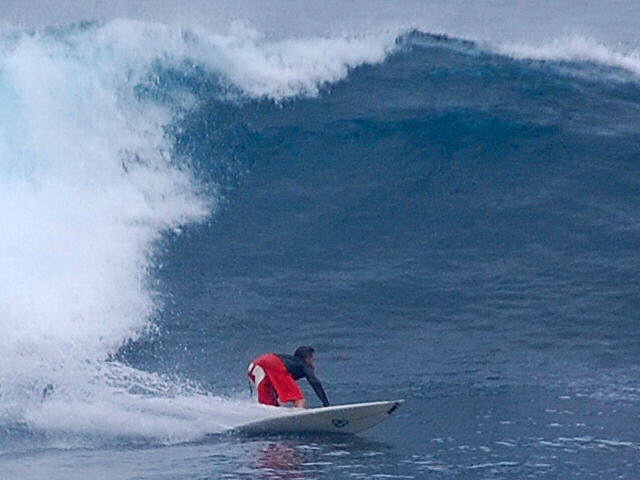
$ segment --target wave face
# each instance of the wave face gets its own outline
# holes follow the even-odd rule
[[[173,293],[175,303],[163,313],[164,340],[129,354],[148,368],[169,368],[176,360],[194,377],[223,389],[228,383],[228,371],[214,372],[198,360],[199,352],[210,351],[211,338],[223,339],[211,355],[223,365],[243,365],[248,344],[257,351],[304,341],[317,343],[337,359],[354,350],[352,360],[372,349],[390,365],[406,365],[408,358],[425,358],[425,377],[449,385],[452,375],[464,384],[493,378],[509,384],[579,385],[591,393],[636,398],[637,390],[629,389],[633,376],[622,372],[637,352],[625,339],[638,333],[633,321],[638,208],[636,164],[640,92],[637,75],[618,61],[623,56],[598,45],[587,55],[589,41],[572,40],[546,57],[541,49],[531,59],[504,47],[491,50],[460,40],[414,32],[398,37],[394,51],[382,62],[353,69],[346,79],[326,87],[315,97],[277,103],[247,98],[237,104],[211,99],[181,123],[176,147],[204,173],[215,170],[211,159],[225,157],[250,172],[244,179],[230,179],[237,187],[212,225],[195,230],[165,257],[165,272],[158,274]],[[361,392],[386,383],[373,375],[361,380],[351,378],[352,367],[344,364],[326,375]],[[184,333],[183,316],[196,319],[202,338]],[[403,380],[425,394],[429,385],[409,377]],[[607,341],[597,338],[605,327],[611,336]],[[186,340],[194,352],[182,351]]]
[[[505,383],[559,382],[602,393],[598,378],[615,376],[637,352],[624,339],[638,334],[633,318],[639,240],[637,155],[640,95],[636,58],[581,39],[535,51],[513,44],[490,50],[468,42],[415,32],[372,36],[270,40],[238,25],[228,36],[132,21],[114,21],[32,32],[5,31],[0,46],[0,200],[5,226],[1,232],[0,347],[5,359],[0,365],[0,421],[20,439],[27,432],[48,445],[140,439],[167,442],[192,440],[269,413],[236,398],[239,387],[226,368],[212,369],[211,364],[229,365],[234,378],[241,378],[248,353],[308,340],[337,358],[345,348],[364,353],[373,346],[391,364],[403,364],[407,353],[431,361],[427,372],[436,383],[455,376],[464,385],[474,376],[440,359],[455,357],[454,346],[488,378],[501,377]],[[336,368],[328,371],[338,385],[362,386]],[[610,394],[630,393],[628,377],[619,376],[619,385],[606,383]],[[439,324],[450,325],[445,343],[429,344]],[[588,336],[607,325],[607,343]],[[394,329],[384,342],[375,339],[379,328]],[[565,358],[548,360],[557,349],[567,349]],[[372,378],[359,380],[379,388]]]

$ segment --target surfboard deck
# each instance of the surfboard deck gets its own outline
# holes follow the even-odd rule
[[[385,401],[342,405],[308,409],[282,409],[287,412],[282,415],[244,424],[234,428],[235,432],[246,434],[315,433],[344,433],[355,434],[371,428],[389,417],[405,400]]]

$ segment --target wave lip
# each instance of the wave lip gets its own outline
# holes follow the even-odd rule
[[[197,63],[218,75],[221,80],[248,97],[265,97],[276,100],[281,100],[289,97],[318,95],[321,86],[343,80],[350,70],[361,65],[382,62],[395,48],[396,31],[377,35],[365,35],[349,37],[326,37],[271,40],[240,24],[236,24],[229,35],[212,34],[202,30],[192,31],[189,36],[191,44],[188,55]]]

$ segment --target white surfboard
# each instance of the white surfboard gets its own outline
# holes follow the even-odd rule
[[[237,432],[249,434],[280,433],[357,433],[370,428],[389,417],[405,400],[396,400],[333,406],[310,409],[283,409],[282,415],[241,425],[233,429]]]

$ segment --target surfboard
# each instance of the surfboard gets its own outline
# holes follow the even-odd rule
[[[353,434],[361,432],[374,426],[386,419],[402,404],[405,400],[394,400],[333,406],[309,409],[283,409],[283,414],[278,416],[244,424],[233,429],[237,432],[245,434],[286,433],[346,433]]]

